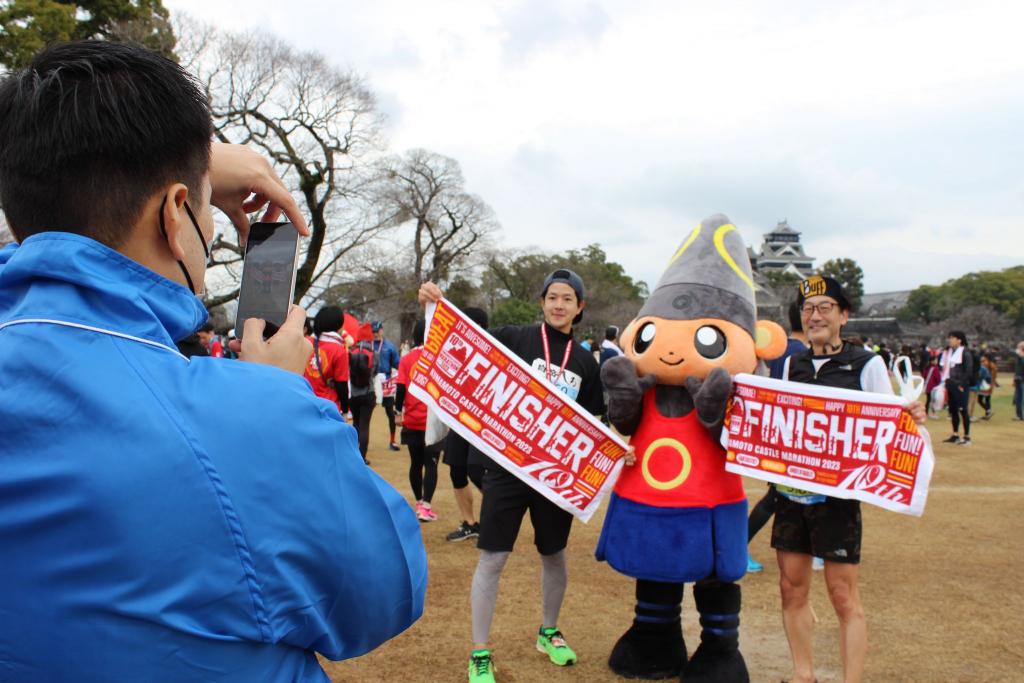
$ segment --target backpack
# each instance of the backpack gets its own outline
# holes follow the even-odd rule
[[[353,387],[364,388],[371,386],[372,379],[374,375],[374,355],[371,347],[364,342],[359,342],[350,349],[349,354],[349,380]]]
[[[979,385],[981,364],[980,363],[981,356],[978,352],[972,349],[967,349],[971,356],[972,364],[970,379],[968,385],[970,387],[975,387]]]
[[[313,336],[313,357],[317,369],[324,384],[328,387],[336,391],[336,383],[332,378],[328,378],[325,374],[323,368],[319,352],[319,337]]]

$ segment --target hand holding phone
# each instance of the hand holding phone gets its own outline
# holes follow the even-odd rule
[[[240,340],[249,329],[246,323],[251,317],[267,321],[262,333],[264,339],[273,336],[286,319],[294,296],[298,250],[298,233],[292,223],[288,222],[272,223],[255,223],[250,227],[249,236],[245,249],[243,270],[235,328]]]
[[[247,319],[245,340],[240,344],[240,360],[269,365],[302,375],[313,351],[312,345],[303,334],[303,326],[306,319],[306,312],[301,306],[292,305],[284,322],[273,336],[268,340],[264,341],[264,320],[254,317]]]

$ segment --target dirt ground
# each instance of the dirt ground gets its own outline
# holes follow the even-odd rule
[[[995,418],[972,425],[973,447],[937,443],[950,434],[948,419],[929,421],[937,463],[924,516],[916,519],[865,505],[861,592],[868,616],[869,650],[865,681],[952,682],[1024,682],[1024,596],[1010,573],[1024,561],[1024,422],[1013,422],[1008,380],[994,398]],[[502,580],[491,640],[499,683],[579,681],[624,681],[609,670],[606,661],[613,644],[632,621],[633,582],[594,559],[593,553],[603,520],[603,509],[587,525],[575,521],[568,549],[570,580],[559,626],[581,658],[576,667],[557,668],[533,648],[540,617],[539,569],[528,516]],[[469,588],[478,553],[472,541],[449,543],[444,538],[459,523],[447,467],[441,464],[434,506],[441,519],[421,526],[429,557],[430,577],[424,615],[412,628],[366,656],[339,663],[323,662],[333,681],[349,683],[383,681],[408,683],[466,681],[466,661],[470,650]],[[765,572],[744,577],[741,646],[753,683],[776,682],[790,674],[790,659],[779,612],[778,575],[767,526],[750,545],[753,556],[765,564]],[[837,640],[838,626],[824,588],[824,575],[816,572],[811,601],[818,617],[814,645],[817,678],[823,683],[842,680]],[[369,457],[374,468],[410,499],[407,451],[388,452],[385,414],[379,407],[374,413]],[[689,588],[684,603],[684,634],[691,653],[700,639]],[[764,483],[745,480],[751,505],[764,493]]]

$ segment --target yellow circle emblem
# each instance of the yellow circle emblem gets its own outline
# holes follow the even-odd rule
[[[641,468],[644,479],[651,487],[660,490],[670,490],[679,486],[687,479],[691,469],[691,459],[687,448],[677,440],[670,438],[659,438],[651,443],[645,451],[643,455]],[[651,473],[649,467],[650,460],[654,452],[661,447],[673,448],[680,456],[682,464],[680,473],[671,480],[663,481],[655,478]]]

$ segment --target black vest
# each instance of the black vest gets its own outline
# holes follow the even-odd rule
[[[813,356],[811,349],[794,355],[790,357],[788,380],[792,381],[839,388],[862,390],[861,381],[861,373],[864,367],[876,355],[860,346],[844,342],[842,350],[838,354],[827,356]],[[828,358],[827,362],[816,372],[812,361],[816,358]]]

